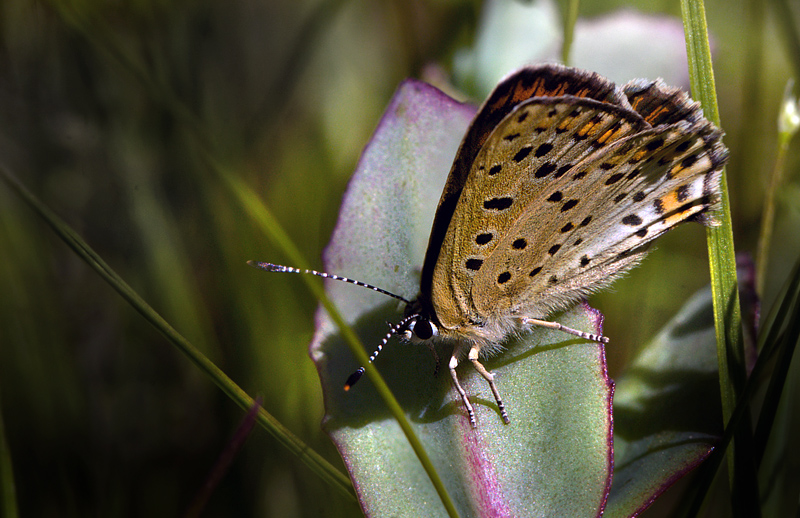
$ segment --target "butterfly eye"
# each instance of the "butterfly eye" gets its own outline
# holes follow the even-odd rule
[[[430,339],[432,336],[436,335],[438,330],[436,328],[429,320],[424,319],[420,319],[415,322],[413,328],[413,332],[419,339],[424,340]]]

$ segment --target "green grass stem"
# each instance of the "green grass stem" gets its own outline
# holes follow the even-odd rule
[[[723,169],[721,181],[722,207],[719,216],[720,225],[709,229],[707,233],[716,336],[723,418],[725,425],[730,422],[746,379],[744,348],[737,280],[735,255],[729,197],[726,174]],[[704,5],[703,0],[680,0],[684,26],[691,87],[693,98],[701,103],[706,117],[720,127],[720,121]],[[752,437],[748,426],[738,427],[734,444],[728,451],[729,483],[731,487],[732,507],[735,516],[757,516],[759,512],[758,489],[752,462]]]

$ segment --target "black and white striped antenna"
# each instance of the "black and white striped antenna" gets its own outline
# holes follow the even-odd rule
[[[308,274],[318,276],[323,278],[341,281],[362,287],[367,288],[394,298],[408,304],[412,303],[403,297],[370,284],[345,277],[309,269],[300,269],[292,267],[265,262],[251,261],[246,262],[250,266],[270,272],[289,273]],[[394,335],[406,328],[420,316],[419,314],[412,314],[402,319],[399,323],[391,326],[389,331],[381,341],[377,348],[369,358],[369,364],[373,362],[391,338]],[[344,386],[344,390],[347,391],[362,377],[365,371],[364,367],[362,366],[349,376]],[[437,370],[439,361],[436,356]]]
[[[288,273],[309,274],[329,279],[341,281],[363,287],[390,296],[408,304],[411,302],[403,297],[370,284],[338,275],[307,269],[302,269],[265,262],[259,262],[250,260],[246,263],[253,267],[270,272]]]
[[[391,337],[405,327],[412,321],[418,318],[420,314],[413,314],[404,318],[397,324],[391,326],[389,332],[384,337],[373,354],[369,358],[369,363],[373,363],[382,349],[388,342]],[[354,373],[349,376],[344,386],[344,390],[347,391],[361,378],[365,371],[363,366],[357,369]],[[438,357],[437,359],[437,366],[438,364]]]

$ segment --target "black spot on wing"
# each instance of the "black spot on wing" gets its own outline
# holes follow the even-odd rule
[[[626,225],[635,226],[642,224],[642,218],[635,214],[631,214],[626,216],[622,218],[622,223]]]
[[[478,271],[481,267],[483,263],[483,260],[474,258],[469,258],[465,263],[466,268],[473,271]]]
[[[500,211],[508,209],[513,203],[513,198],[509,197],[497,197],[484,201],[483,205],[485,209],[491,210],[495,210]]]
[[[537,149],[535,153],[535,157],[539,158],[547,154],[553,149],[553,145],[549,143],[545,143],[540,145]]]
[[[676,196],[677,201],[682,203],[688,199],[690,194],[689,185],[682,185],[677,189]]]
[[[567,164],[558,168],[556,172],[553,176],[554,180],[555,179],[562,177],[567,172],[575,166],[572,164]]]
[[[491,241],[493,237],[493,233],[482,233],[476,236],[475,240],[478,245],[482,245],[486,244]]]
[[[578,200],[574,199],[571,199],[564,203],[561,208],[561,212],[565,212],[573,208],[578,204]]]
[[[516,163],[520,163],[523,160],[530,154],[532,150],[532,146],[527,146],[520,148],[514,156],[513,159]]]
[[[657,138],[653,140],[652,140],[645,145],[645,148],[649,151],[654,151],[663,146],[665,142],[663,138]]]
[[[543,178],[551,173],[556,170],[556,164],[549,162],[544,162],[537,170],[534,175],[537,178]]]

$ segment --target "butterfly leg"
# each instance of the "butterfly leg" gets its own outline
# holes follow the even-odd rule
[[[429,349],[433,355],[435,360],[435,365],[434,376],[437,376],[439,372],[440,368],[440,360],[439,355],[438,355],[434,346],[431,341],[426,341],[426,344]]]
[[[502,420],[505,424],[509,424],[510,422],[505,406],[494,382],[494,374],[488,371],[478,360],[480,348],[475,344],[470,350],[468,356],[474,367],[488,383],[498,405]]]
[[[565,333],[596,342],[607,343],[609,342],[609,338],[602,335],[591,334],[578,330],[564,326],[560,323],[529,318],[522,318],[522,323],[525,325],[535,325],[557,330]]]
[[[476,422],[474,410],[469,400],[465,391],[459,382],[455,368],[458,366],[458,359],[455,354],[451,358],[449,364],[449,368],[453,383],[460,396],[469,416],[470,423],[473,428],[476,428]]]

